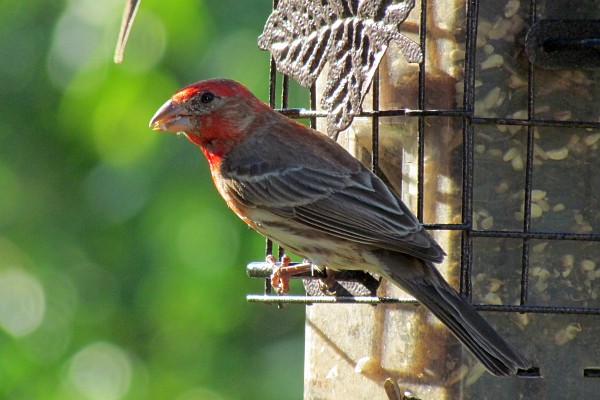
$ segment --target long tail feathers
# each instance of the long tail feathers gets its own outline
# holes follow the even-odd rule
[[[531,367],[530,363],[522,354],[507,343],[500,336],[469,303],[464,300],[442,277],[433,264],[408,256],[401,255],[397,253],[387,253],[385,258],[388,269],[384,275],[412,295],[446,325],[450,330],[472,353],[486,368],[489,372],[497,376],[506,376],[515,375],[519,369],[527,369]]]

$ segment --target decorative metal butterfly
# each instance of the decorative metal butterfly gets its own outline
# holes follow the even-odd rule
[[[351,124],[353,117],[361,111],[361,105],[381,59],[391,41],[396,43],[409,63],[421,63],[424,56],[419,45],[400,33],[400,26],[414,6],[414,0],[395,1],[389,0],[281,0],[267,21],[263,33],[258,40],[259,49],[271,51],[279,71],[292,77],[305,87],[311,87],[328,61],[329,65],[326,87],[320,104],[328,114],[328,135],[334,138]]]

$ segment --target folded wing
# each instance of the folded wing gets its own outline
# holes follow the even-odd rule
[[[342,165],[331,164],[326,168],[317,168],[309,163],[292,165],[272,164],[267,160],[262,159],[229,169],[226,174],[226,183],[230,188],[234,198],[246,207],[259,208],[301,224],[343,239],[400,252],[433,262],[441,262],[445,254],[442,250],[422,227],[414,216],[394,192],[376,176],[348,154],[353,161],[348,166],[349,161]]]

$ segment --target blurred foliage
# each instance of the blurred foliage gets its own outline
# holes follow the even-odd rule
[[[269,55],[258,50],[255,42],[270,12],[271,1],[143,0],[121,65],[111,64],[123,6],[121,0],[5,1],[0,2],[0,294],[0,399],[110,399],[175,399],[179,400],[254,399],[298,399],[302,393],[303,309],[295,306],[279,311],[272,307],[246,303],[245,294],[261,292],[262,282],[245,277],[246,262],[263,259],[264,240],[237,219],[215,192],[202,154],[182,137],[150,131],[148,121],[158,107],[181,85],[211,77],[227,77],[241,81],[262,99],[267,100]],[[305,102],[302,91],[296,90],[291,104]]]

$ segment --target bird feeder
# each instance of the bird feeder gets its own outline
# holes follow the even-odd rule
[[[270,294],[249,297],[250,301],[306,304],[305,399],[343,398],[398,399],[404,398],[435,399],[596,398],[600,392],[600,136],[598,69],[599,10],[594,1],[477,0],[431,1],[341,1],[318,2],[283,0],[275,3],[274,12],[286,27],[301,26],[306,38],[275,37],[280,46],[270,47],[264,34],[258,44],[272,52],[271,101],[275,107],[276,67],[283,72],[282,112],[292,117],[310,118],[314,127],[331,135],[396,190],[449,255],[439,269],[508,342],[523,352],[535,367],[513,378],[497,378],[487,373],[440,323],[399,289],[372,276],[340,273],[333,293],[322,293],[311,277],[305,277],[307,295],[281,296]],[[289,75],[311,89],[311,108],[293,109],[286,105]],[[259,264],[249,264],[249,275],[269,275]],[[346,105],[327,100],[337,95],[351,99]],[[315,43],[309,52],[293,40]],[[345,47],[343,33],[353,35],[351,45]],[[322,44],[336,34],[337,41],[329,46]],[[274,252],[270,242],[266,252]]]

